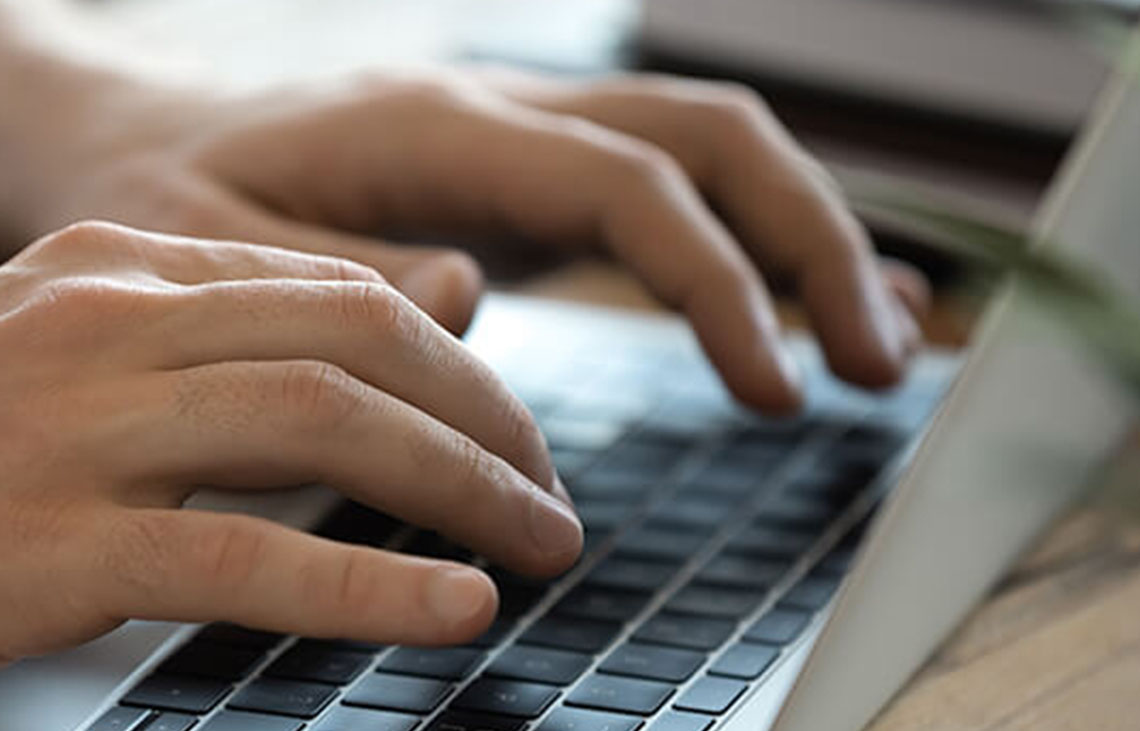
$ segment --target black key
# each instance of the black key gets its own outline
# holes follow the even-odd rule
[[[536,731],[636,731],[643,723],[642,719],[596,711],[562,707],[555,710],[538,726]]]
[[[426,731],[522,731],[526,724],[524,719],[514,717],[454,711],[447,711],[439,716],[427,727]]]
[[[550,686],[504,679],[480,678],[459,694],[451,704],[452,708],[491,714],[513,716],[524,718],[534,718],[541,714],[557,696],[559,692],[557,688]]]
[[[600,672],[679,683],[685,680],[703,664],[706,658],[705,653],[636,643],[626,643],[611,653],[599,667]]]
[[[569,705],[643,715],[650,715],[656,712],[674,692],[674,688],[670,685],[637,679],[624,678],[608,675],[596,674],[589,677],[572,690],[565,702]]]
[[[122,700],[122,704],[197,714],[206,713],[219,703],[233,688],[229,683],[212,679],[153,674],[134,687]]]
[[[854,547],[840,546],[835,549],[822,559],[816,570],[822,575],[837,576],[842,576],[848,573],[854,560],[856,553]]]
[[[763,592],[704,585],[693,583],[684,587],[666,603],[665,608],[673,612],[694,614],[702,616],[715,616],[738,619],[754,611],[759,605],[764,596]]]
[[[809,623],[811,615],[805,612],[791,609],[777,608],[766,612],[744,635],[744,640],[775,645],[783,645],[789,643],[797,637]]]
[[[323,644],[307,642],[303,640],[289,648],[263,671],[264,676],[320,682],[335,685],[344,685],[354,679],[371,661],[373,655],[339,649]]]
[[[779,654],[779,649],[771,646],[758,644],[741,643],[731,647],[714,662],[709,671],[710,674],[750,680],[757,678],[771,665]]]
[[[518,645],[509,648],[499,655],[486,671],[489,675],[533,681],[555,685],[566,685],[574,681],[588,668],[592,661],[592,656],[573,652]]]
[[[361,544],[376,547],[382,547],[386,545],[399,528],[403,526],[401,522],[354,501],[345,500],[329,514],[316,531],[317,535],[341,542]]]
[[[428,713],[438,706],[450,689],[450,685],[439,680],[375,673],[366,677],[350,689],[343,700],[345,704],[419,713]]]
[[[622,622],[629,620],[641,611],[648,601],[648,596],[644,594],[585,586],[581,586],[574,589],[556,604],[552,610],[554,614]]]
[[[334,709],[308,731],[411,731],[419,723],[419,719],[413,716],[388,711],[342,706]]]
[[[573,496],[604,501],[616,500],[629,502],[641,498],[658,484],[658,479],[653,474],[635,469],[608,466],[604,463],[598,463],[579,475],[572,481],[570,489]]]
[[[457,680],[462,678],[484,659],[485,653],[475,649],[456,647],[434,648],[416,648],[404,647],[396,650],[380,663],[379,669],[388,672],[415,675],[450,680]]]
[[[487,630],[469,644],[475,647],[488,648],[496,646],[511,632],[515,625],[515,620],[504,618],[497,618]]]
[[[643,526],[620,537],[616,545],[617,552],[626,556],[651,559],[664,559],[670,561],[683,561],[696,553],[707,540],[706,535],[698,533],[682,532],[664,527],[659,528]]]
[[[223,644],[262,650],[267,651],[281,642],[285,638],[281,634],[257,630],[253,630],[226,623],[218,623],[209,625],[195,635],[195,639]]]
[[[316,649],[335,651],[344,651],[368,654],[373,656],[385,649],[386,645],[355,640],[343,639],[300,639],[294,646],[303,646]]]
[[[680,615],[667,612],[660,612],[648,620],[634,635],[635,639],[644,642],[669,645],[698,650],[712,650],[720,646],[732,633],[736,626],[734,622],[723,619]]]
[[[582,652],[590,654],[596,654],[605,648],[621,630],[620,623],[565,617],[550,616],[540,619],[521,636],[520,642]]]
[[[811,548],[819,537],[814,533],[795,531],[757,524],[745,528],[729,542],[725,549],[727,553],[755,557],[794,560]]]
[[[695,579],[704,584],[759,590],[764,590],[775,584],[787,571],[791,565],[788,561],[781,560],[729,555],[717,555],[697,572]]]
[[[686,497],[678,498],[674,498],[653,507],[649,513],[649,521],[655,526],[686,531],[711,531],[722,524],[733,515],[735,508],[731,503],[701,498]]]
[[[528,612],[545,595],[550,583],[517,575],[499,568],[494,568],[489,572],[496,585],[499,595],[499,615],[507,617],[518,617]]]
[[[637,503],[591,500],[576,503],[576,512],[583,526],[587,532],[599,533],[603,534],[613,531],[626,523],[637,507]]]
[[[814,611],[826,605],[838,587],[842,579],[833,576],[829,577],[810,575],[797,582],[779,601],[779,606]]]
[[[707,731],[715,721],[707,716],[675,711],[667,711],[651,724],[648,731]]]
[[[774,503],[766,505],[760,513],[761,519],[766,523],[817,532],[827,526],[837,515],[836,506],[830,502],[803,496],[790,495],[783,497]]]
[[[676,709],[716,715],[724,713],[743,693],[748,687],[747,683],[735,680],[706,676],[701,678],[684,692],[674,705]]]
[[[621,557],[609,557],[598,564],[585,578],[585,584],[623,590],[652,593],[669,581],[678,569],[679,565],[620,558]]]
[[[259,649],[224,645],[195,639],[178,650],[160,665],[159,672],[170,674],[193,675],[231,681],[241,680],[249,675],[264,656],[264,652]]]
[[[91,725],[87,727],[87,731],[136,731],[142,727],[144,722],[151,718],[152,712],[146,709],[117,707],[109,710]]]
[[[337,692],[336,688],[323,684],[267,678],[258,678],[246,686],[227,704],[228,708],[250,711],[260,711],[304,718],[313,718],[330,702]]]
[[[162,713],[155,719],[145,726],[145,731],[189,731],[197,724],[199,719],[197,717],[183,714],[171,713]]]
[[[302,722],[294,719],[250,713],[231,711],[223,711],[194,731],[299,731],[304,726]]]
[[[419,556],[463,562],[468,562],[473,557],[473,553],[438,534],[432,531],[421,531],[416,532],[410,539],[399,548],[401,552]]]

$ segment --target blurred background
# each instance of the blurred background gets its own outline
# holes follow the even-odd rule
[[[932,195],[948,205],[1025,226],[1074,134],[1090,108],[1110,66],[1104,31],[1112,21],[1136,19],[1140,0],[645,0],[241,0],[88,0],[82,4],[128,47],[155,51],[188,69],[208,72],[238,87],[251,88],[378,67],[412,68],[459,63],[507,64],[556,74],[584,76],[634,69],[733,79],[755,86],[796,134],[847,187],[887,181]],[[955,267],[916,237],[878,222],[874,230],[879,247],[921,265],[940,283],[953,282]]]

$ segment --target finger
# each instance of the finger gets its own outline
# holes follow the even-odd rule
[[[539,240],[604,239],[616,254],[638,270],[661,298],[685,312],[729,386],[748,403],[774,409],[793,408],[800,400],[792,362],[782,350],[767,291],[735,242],[668,157],[644,143],[597,126],[513,104],[502,97],[441,85],[392,82],[318,113],[275,128],[273,136],[245,136],[209,150],[200,164],[245,189],[276,194],[282,208],[316,200],[321,215],[362,225],[505,228]],[[268,156],[285,154],[284,143],[331,161],[353,161],[337,165],[337,190],[309,180],[269,178],[241,160],[258,150]],[[378,125],[388,134],[373,134]]]
[[[892,258],[880,257],[880,267],[884,278],[888,285],[895,295],[906,307],[914,317],[923,317],[930,311],[933,296],[930,283],[922,272],[906,262]]]
[[[555,112],[576,114],[659,145],[680,161],[761,261],[793,276],[834,370],[851,381],[872,386],[891,384],[899,377],[908,351],[906,337],[898,327],[893,302],[876,268],[869,240],[833,185],[752,92],[741,88],[659,79],[624,79],[593,85],[562,86],[514,78],[499,85],[517,98]]]
[[[305,223],[300,217],[316,214],[305,210],[294,211],[295,217],[276,213],[209,179],[188,175],[171,182],[175,213],[164,211],[159,222],[179,233],[223,239],[232,239],[307,253],[339,261],[349,261],[381,273],[450,331],[460,334],[468,327],[482,290],[482,275],[477,263],[469,256],[451,248],[401,246],[329,227]],[[226,263],[228,252],[214,279],[257,278],[253,276],[240,277],[237,270]],[[250,254],[250,259],[257,264],[258,257]]]
[[[152,328],[135,332],[135,347],[146,366],[171,370],[228,361],[279,360],[313,360],[336,364],[370,385],[392,395],[471,437],[484,448],[506,459],[535,483],[551,491],[554,487],[554,472],[543,437],[525,405],[512,393],[490,367],[392,287],[366,282],[275,281],[218,283],[194,287],[166,300],[164,309]]]
[[[97,604],[112,616],[188,622],[228,621],[278,632],[330,638],[348,637],[383,643],[434,645],[466,642],[479,634],[490,622],[496,610],[496,590],[488,577],[472,567],[335,543],[256,518],[182,510],[120,510],[98,522],[100,534],[92,576]]]
[[[152,422],[128,443],[113,447],[119,473],[132,476],[128,482],[155,494],[154,484],[178,485],[169,500],[183,499],[189,486],[205,484],[246,488],[322,483],[412,523],[434,528],[497,562],[526,573],[547,574],[566,569],[581,551],[581,527],[569,508],[474,440],[332,365],[316,361],[228,362],[157,375],[146,387],[136,386],[133,398],[156,406],[150,409]]]

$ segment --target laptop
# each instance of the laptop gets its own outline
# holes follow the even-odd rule
[[[746,412],[728,397],[683,324],[674,318],[503,296],[489,296],[470,335],[470,346],[496,366],[536,413],[586,526],[585,554],[569,573],[547,582],[512,575],[438,536],[315,488],[268,496],[198,495],[197,506],[252,512],[347,541],[481,564],[501,589],[501,614],[485,635],[463,647],[417,648],[289,637],[236,626],[131,622],[89,645],[0,670],[0,730],[9,731],[643,731],[852,731],[866,724],[1042,529],[1076,499],[1134,422],[1133,405],[1086,355],[1030,306],[1025,292],[1011,284],[992,304],[965,360],[938,351],[922,354],[904,385],[876,396],[844,386],[828,375],[813,344],[800,338],[791,344],[807,375],[808,409],[793,421],[775,421]],[[1134,205],[1140,182],[1140,82],[1124,75],[1108,89],[1037,218],[1038,232],[1068,244],[1133,294],[1140,294],[1140,206]]]

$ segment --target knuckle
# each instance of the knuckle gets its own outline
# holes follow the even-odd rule
[[[311,578],[314,582],[326,584],[321,592],[306,592],[307,596],[322,597],[318,600],[324,602],[323,597],[332,597],[337,607],[348,616],[358,616],[374,610],[380,588],[370,555],[363,549],[350,548],[347,552],[339,568],[332,578],[333,586],[328,586],[329,577],[322,573]]]
[[[189,546],[186,556],[188,565],[187,573],[203,585],[218,589],[239,588],[246,585],[266,557],[267,543],[265,533],[248,520],[225,516],[217,516]]]
[[[158,597],[175,577],[170,547],[177,542],[177,532],[173,521],[164,516],[136,514],[133,511],[113,522],[103,543],[102,568],[122,586],[128,587],[133,593],[148,597]]]
[[[669,187],[685,177],[680,165],[675,159],[662,149],[649,143],[636,140],[625,140],[622,144],[611,147],[608,151],[609,162],[616,170],[615,177],[625,183],[656,188]]]
[[[330,363],[318,361],[303,361],[286,365],[280,372],[280,400],[294,428],[304,431],[324,432],[341,428],[351,420],[363,402],[363,394],[359,382],[343,369]]]
[[[28,302],[28,309],[48,316],[54,323],[87,323],[93,320],[102,324],[134,314],[142,305],[146,294],[140,290],[114,285],[103,280],[82,278],[62,278],[50,282],[35,290]]]
[[[29,248],[29,255],[42,254],[46,256],[71,255],[86,253],[98,253],[125,241],[124,228],[104,221],[86,220],[71,224],[42,238]]]

